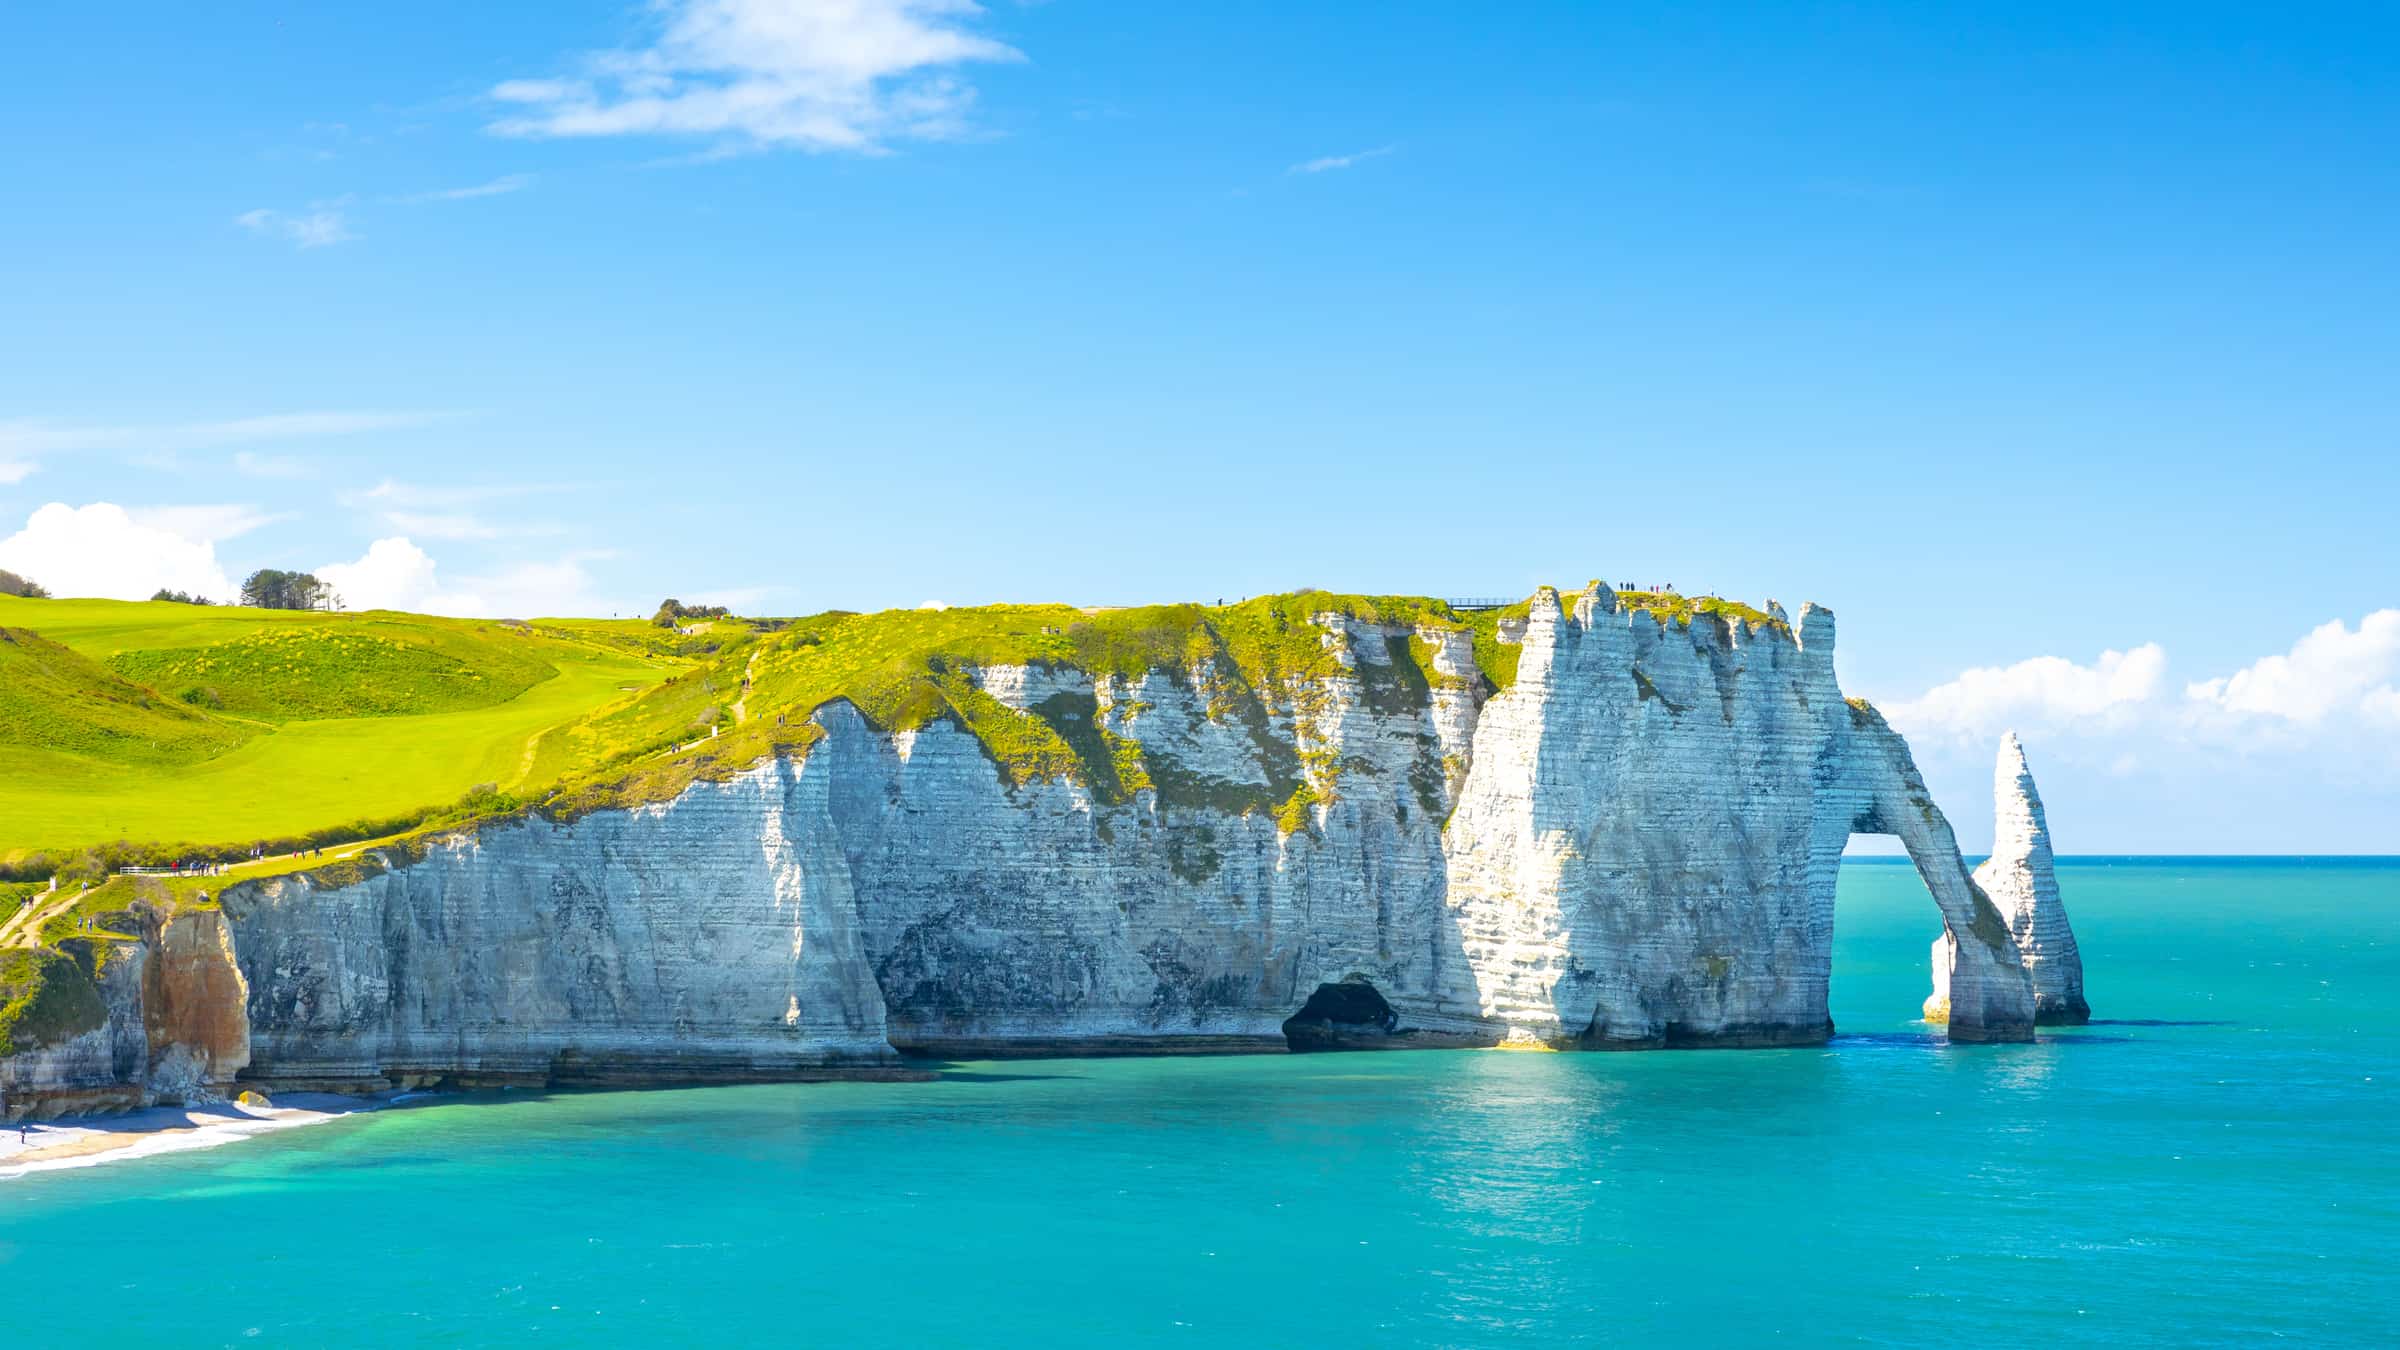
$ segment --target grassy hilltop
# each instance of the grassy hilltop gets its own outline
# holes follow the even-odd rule
[[[614,702],[631,699],[685,664],[647,623],[582,621],[528,625],[385,613],[333,614],[148,603],[0,598],[0,865],[33,850],[66,851],[114,841],[232,845],[306,833],[349,822],[420,814],[483,783],[513,790],[529,786],[538,742],[547,731]]]

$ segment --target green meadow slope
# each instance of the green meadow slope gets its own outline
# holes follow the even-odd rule
[[[510,792],[535,787],[536,744],[545,733],[639,693],[688,663],[638,624],[583,621],[535,625],[385,613],[319,614],[171,604],[0,597],[0,864],[38,851],[60,854],[107,842],[225,846],[315,832],[357,821],[400,821],[429,814],[482,784]]]

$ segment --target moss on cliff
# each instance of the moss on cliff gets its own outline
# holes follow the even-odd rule
[[[106,1024],[107,1010],[90,972],[67,953],[46,949],[20,949],[0,953],[0,1058],[54,1046]]]
[[[1790,628],[1787,622],[1749,605],[1712,596],[1689,597],[1667,590],[1621,590],[1616,593],[1619,604],[1625,608],[1646,610],[1659,622],[1688,626],[1695,616],[1707,615],[1789,634]]]
[[[727,777],[773,753],[803,752],[821,734],[809,720],[822,706],[845,701],[876,728],[899,733],[947,719],[972,734],[1011,785],[1062,780],[1086,785],[1106,803],[1155,787],[1164,803],[1262,811],[1287,802],[1303,776],[1273,722],[1306,720],[1324,711],[1326,680],[1355,677],[1370,704],[1389,713],[1427,706],[1432,681],[1408,634],[1416,630],[1482,632],[1477,648],[1501,674],[1513,674],[1513,650],[1497,642],[1494,619],[1460,614],[1438,600],[1304,591],[1219,606],[1189,604],[1088,611],[1062,605],[818,615],[737,644],[643,696],[547,738],[546,747],[577,747],[593,757],[593,767],[550,797],[544,809],[566,816],[668,796],[694,781]],[[1098,697],[1054,698],[1027,712],[1010,706],[978,685],[976,672],[1004,665],[1080,673],[1127,687],[1154,672],[1190,685],[1212,715],[1248,726],[1270,778],[1266,786],[1215,784],[1102,727]],[[1345,665],[1340,636],[1317,618],[1328,614],[1397,632],[1379,637],[1388,659]],[[710,701],[741,713],[700,718]]]

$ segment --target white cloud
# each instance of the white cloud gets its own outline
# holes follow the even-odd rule
[[[359,238],[349,230],[343,211],[332,208],[319,208],[296,214],[289,214],[259,207],[234,217],[235,222],[255,234],[283,239],[302,249],[313,249]]]
[[[34,511],[21,531],[0,542],[0,567],[27,576],[59,596],[144,599],[163,587],[221,600],[233,598],[236,589],[218,563],[210,540],[189,538],[161,524],[144,522],[117,505],[103,502],[77,508],[53,502]]]
[[[509,174],[482,184],[456,188],[435,190],[397,196],[387,199],[397,204],[411,205],[476,199],[513,193],[532,185],[533,177],[526,174]]]
[[[1969,670],[1913,699],[1885,704],[1884,712],[1912,739],[1979,741],[2013,726],[2072,730],[2080,736],[2107,735],[2151,745],[2250,752],[2315,750],[2365,733],[2400,728],[2400,607],[2371,611],[2354,628],[2338,618],[2309,632],[2283,653],[2267,655],[2229,675],[2185,683],[2178,698],[2165,686],[2166,653],[2154,642],[2125,652],[2110,651],[2088,666],[2057,657],[2035,658],[2004,667]]]
[[[660,30],[647,48],[591,54],[580,77],[508,80],[490,90],[491,98],[519,109],[490,124],[492,132],[514,136],[684,135],[764,147],[874,152],[899,139],[950,139],[964,134],[975,90],[949,72],[965,64],[1022,61],[1017,50],[967,28],[984,11],[970,0],[659,0]]]
[[[494,574],[463,576],[455,587],[442,582],[435,559],[405,536],[378,539],[354,562],[335,562],[316,569],[316,576],[333,586],[347,610],[389,609],[470,617],[533,617],[595,615],[611,611],[594,593],[586,563],[611,556],[603,552],[575,552],[555,560],[518,563]]]
[[[1397,146],[1388,145],[1346,155],[1322,157],[1291,165],[1287,170],[1287,174],[1313,174],[1348,169],[1363,161],[1391,154],[1396,150]]]
[[[127,512],[135,523],[198,541],[213,544],[235,538],[266,525],[292,518],[291,513],[267,513],[251,505],[220,504],[135,507]]]
[[[2372,721],[2389,726],[2400,727],[2400,689],[2390,685],[2385,685],[2368,692],[2361,701],[2361,711]]]
[[[2080,833],[2079,848],[2169,851],[2388,851],[2399,843],[2392,806],[2400,801],[2400,609],[2385,608],[2356,622],[2326,622],[2288,646],[2213,679],[2168,681],[2164,653],[2151,644],[2082,665],[2050,657],[1964,673],[1915,699],[1885,704],[1890,720],[1911,738],[1920,768],[1973,848],[1988,810],[1992,738],[1999,729],[2016,726],[2038,750],[2037,768],[2054,823]]]
[[[593,580],[585,564],[615,556],[607,551],[574,552],[555,560],[521,563],[500,572],[469,578],[493,615],[524,618],[592,616],[612,612],[612,606],[595,594]]]
[[[210,422],[140,425],[71,423],[45,419],[0,420],[0,455],[20,457],[72,452],[118,450],[165,454],[279,440],[334,437],[417,427],[443,420],[454,414],[424,411],[328,411],[272,414]]]
[[[38,466],[30,461],[20,461],[0,460],[0,486],[11,485],[22,482],[37,470]]]
[[[385,609],[472,616],[485,613],[478,595],[444,591],[438,581],[436,561],[405,537],[377,539],[357,561],[332,563],[316,568],[315,575],[334,588],[345,610]]]
[[[2188,684],[2186,698],[2208,712],[2274,718],[2307,725],[2317,724],[2334,714],[2364,709],[2371,700],[2380,708],[2390,680],[2400,673],[2400,609],[2380,609],[2365,616],[2355,631],[2337,618],[2304,635],[2287,653],[2267,656],[2230,676]]]
[[[2034,658],[2004,667],[1974,668],[1912,700],[1887,705],[1883,709],[1889,720],[1906,733],[1979,739],[1992,736],[2017,723],[2037,724],[2124,714],[2151,700],[2160,688],[2167,663],[2164,649],[2150,642],[2128,652],[2106,651],[2088,667],[2054,655]]]

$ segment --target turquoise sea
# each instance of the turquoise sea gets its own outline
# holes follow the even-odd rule
[[[14,1341],[58,1345],[1225,1345],[1314,1347],[1810,1344],[1929,1345],[2394,1345],[2400,1323],[2400,860],[2081,859],[2060,867],[2100,1023],[2025,1047],[1945,1047],[1916,1022],[1933,910],[1904,865],[1856,862],[1843,874],[1834,1009],[1841,1038],[1814,1050],[1573,1055],[1476,1052],[959,1064],[935,1082],[447,1099],[195,1153],[0,1183],[0,1279]]]

